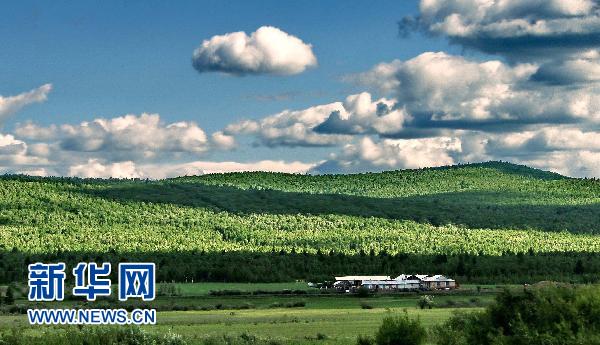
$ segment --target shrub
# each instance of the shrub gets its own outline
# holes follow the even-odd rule
[[[306,302],[304,301],[297,301],[293,302],[289,302],[285,304],[285,307],[289,308],[293,308],[304,307],[306,306]]]
[[[367,288],[363,286],[362,286],[358,288],[356,293],[357,297],[362,298],[369,297],[370,295],[370,290]]]
[[[11,286],[8,286],[4,300],[5,304],[10,305],[12,305],[15,301],[13,289]]]
[[[421,324],[420,319],[410,319],[405,311],[404,315],[395,317],[391,316],[384,319],[375,337],[375,343],[378,345],[418,345],[423,344],[427,336],[427,333],[425,329]]]
[[[160,283],[159,286],[157,294],[160,296],[181,296],[181,292],[180,287],[173,283]]]
[[[457,306],[457,302],[453,300],[448,300],[445,302],[445,306],[451,308],[451,307],[455,307]]]
[[[433,300],[433,296],[427,295],[422,295],[417,302],[417,304],[420,308],[421,309],[429,308],[430,309],[432,308],[434,304]]]
[[[317,333],[316,338],[316,340],[325,340],[329,337],[325,334],[321,333]]]
[[[214,296],[236,296],[244,294],[244,292],[240,290],[210,290],[209,293],[209,295]]]
[[[497,296],[495,302],[487,307],[484,312],[465,314],[457,314],[442,325],[435,327],[434,334],[438,344],[451,345],[486,345],[505,344],[526,345],[559,344],[563,345],[598,344],[600,340],[600,287],[545,286],[526,288],[520,291],[514,290],[506,290]]]
[[[268,307],[269,308],[279,308],[283,307],[283,304],[280,302],[275,302],[271,303]]]
[[[0,345],[50,345],[57,344],[80,345],[134,344],[137,345],[186,345],[186,343],[180,335],[169,332],[162,335],[148,333],[138,327],[85,327],[81,328],[69,328],[62,332],[46,332],[43,337],[24,334],[19,328],[5,329],[0,332]]]
[[[362,302],[361,304],[361,308],[364,309],[373,309],[373,306],[369,304],[365,303],[367,302]]]
[[[374,343],[374,342],[373,338],[367,336],[361,335],[360,334],[357,338],[357,340],[356,344],[359,345],[373,345]]]

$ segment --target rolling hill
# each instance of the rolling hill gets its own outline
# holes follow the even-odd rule
[[[115,261],[155,257],[164,268],[162,278],[217,280],[278,280],[344,272],[430,268],[433,261],[440,271],[476,277],[509,276],[511,271],[495,270],[502,260],[532,261],[518,269],[547,277],[547,267],[529,267],[552,259],[568,265],[566,277],[571,280],[572,266],[585,255],[589,273],[596,268],[596,253],[600,253],[600,184],[599,180],[568,178],[557,174],[502,162],[490,162],[446,167],[350,175],[327,175],[313,176],[272,173],[234,173],[184,177],[156,181],[142,180],[47,178],[7,175],[0,178],[0,256],[0,280],[20,279],[24,273],[18,266],[34,260],[61,260],[72,261],[89,258]],[[470,257],[488,260],[492,271],[478,272]],[[251,267],[239,268],[238,262],[255,262]],[[278,266],[285,267],[280,272],[265,274]],[[464,270],[473,263],[473,273]]]

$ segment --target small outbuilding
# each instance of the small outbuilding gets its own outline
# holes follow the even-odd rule
[[[452,279],[442,275],[435,275],[433,276],[426,277],[420,282],[423,288],[431,290],[448,289],[452,289],[456,288],[456,282]]]

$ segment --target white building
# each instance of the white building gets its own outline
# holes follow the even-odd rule
[[[442,289],[452,289],[456,288],[456,284],[455,280],[449,278],[442,275],[435,275],[433,276],[429,276],[422,279],[421,284],[424,288],[431,290]]]
[[[391,280],[390,276],[341,276],[339,277],[335,277],[336,281],[333,286],[339,285],[360,286],[364,285],[364,281],[387,281]]]
[[[442,275],[435,275],[431,276],[422,274],[412,275],[402,274],[393,279],[389,276],[347,276],[335,277],[336,281],[333,287],[350,291],[358,287],[363,286],[368,289],[373,290],[387,290],[406,291],[425,290],[452,289],[456,288],[456,281]]]

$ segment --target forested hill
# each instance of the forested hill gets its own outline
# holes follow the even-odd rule
[[[480,163],[429,168],[346,175],[320,175],[310,176],[304,175],[260,172],[246,173],[211,174],[207,175],[177,178],[172,181],[197,182],[212,185],[223,185],[246,189],[271,189],[283,191],[328,194],[340,194],[379,197],[402,197],[412,195],[420,195],[477,189],[482,190],[501,190],[506,188],[505,183],[510,182],[521,184],[526,184],[530,181],[541,181],[562,180],[568,178],[559,174],[505,162],[488,162]]]
[[[185,177],[148,183],[115,183],[92,190],[90,194],[111,200],[171,204],[228,212],[239,215],[260,214],[293,215],[328,215],[374,217],[390,220],[407,220],[438,226],[453,224],[471,228],[510,229],[534,229],[546,231],[566,231],[578,233],[600,233],[600,185],[598,181],[567,178],[558,174],[502,162],[490,162],[458,166],[348,175],[326,175],[314,176],[274,173],[235,173]]]
[[[576,179],[508,163],[491,162],[438,168],[349,175],[327,175],[313,176],[270,173],[237,173],[184,177],[156,181],[140,180],[49,178],[18,176],[3,176],[0,181],[0,253],[20,253],[27,262],[39,254],[60,258],[67,254],[72,260],[95,255],[170,255],[163,265],[176,265],[180,269],[181,254],[242,253],[256,255],[301,253],[312,255],[339,253],[345,255],[456,255],[495,256],[525,253],[600,253],[600,189],[600,181],[591,179]],[[0,259],[0,281],[3,264]]]

